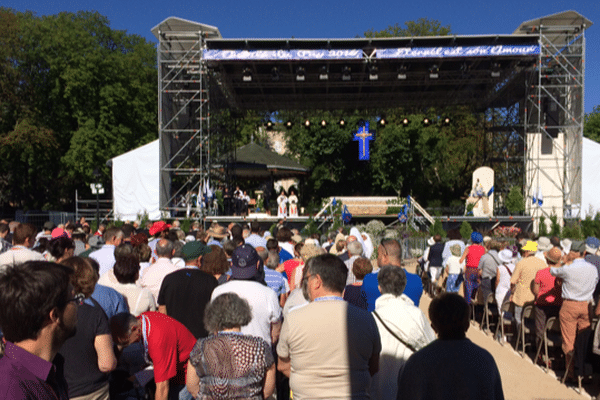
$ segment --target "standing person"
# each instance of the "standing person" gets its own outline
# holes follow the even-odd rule
[[[157,300],[162,282],[166,275],[177,270],[177,267],[173,264],[171,260],[175,253],[175,250],[171,241],[167,239],[161,239],[156,246],[156,252],[158,259],[146,269],[141,277],[141,286],[148,289],[153,294],[155,301]]]
[[[561,260],[562,256],[561,251],[558,247],[554,247],[549,251],[545,252],[545,256],[549,267],[539,270],[536,274],[534,281],[533,292],[535,296],[535,317],[536,335],[538,346],[543,340],[545,327],[547,319],[553,316],[558,316],[562,303],[561,284],[557,281],[555,277],[550,274],[550,267],[560,267],[562,264]]]
[[[444,266],[448,275],[446,283],[446,292],[452,292],[457,293],[463,281],[462,276],[465,267],[465,263],[460,263],[461,249],[461,245],[456,244],[450,247],[451,255],[445,260]]]
[[[515,268],[514,260],[517,254],[516,246],[513,245],[514,251],[508,248],[500,251],[498,256],[502,264],[498,266],[497,271],[496,279],[495,298],[498,306],[498,310],[501,315],[502,312],[502,304],[510,299],[510,286],[511,288],[510,280]]]
[[[205,255],[211,253],[211,248],[198,241],[194,241],[185,244],[181,250],[185,261],[185,268],[169,273],[163,280],[158,297],[159,311],[176,319],[189,329],[196,338],[206,337],[208,334],[202,322],[206,305],[210,302],[212,292],[218,285],[217,280],[209,274],[200,270]]]
[[[248,302],[233,293],[225,293],[217,297],[207,306],[204,316],[204,324],[210,333],[209,337],[198,340],[191,353],[187,368],[187,377],[186,382],[188,390],[196,399],[233,399],[238,398],[262,400],[271,397],[275,388],[275,364],[270,345],[264,339],[241,333],[241,327],[248,324],[253,317]]]
[[[464,298],[454,293],[444,293],[432,300],[429,309],[429,315],[432,327],[438,335],[438,339],[412,355],[404,365],[398,376],[398,400],[454,399],[477,400],[481,399],[494,400],[504,400],[501,378],[493,356],[486,350],[471,342],[465,335],[470,325],[469,306]]]
[[[343,293],[343,299],[354,305],[357,307],[367,310],[367,303],[366,296],[361,289],[364,277],[372,272],[373,268],[370,260],[364,257],[360,257],[355,259],[352,266],[352,273],[355,278],[355,282],[346,286]]]
[[[444,245],[442,242],[442,236],[439,234],[437,234],[432,237],[433,241],[428,243],[430,243],[427,254],[424,254],[424,258],[428,263],[429,266],[428,269],[431,281],[431,293],[433,297],[436,291],[437,281],[442,271],[443,263],[443,259],[442,254],[444,249]]]
[[[378,248],[378,253],[377,262],[379,269],[384,265],[393,265],[399,268],[403,268],[407,278],[407,283],[404,292],[413,302],[418,307],[423,291],[422,279],[416,274],[411,273],[402,267],[402,248],[400,243],[394,239],[383,239]],[[375,308],[375,304],[376,300],[381,294],[378,288],[378,271],[369,274],[365,276],[361,287],[367,298],[367,303],[368,311],[372,312]]]
[[[574,241],[571,246],[569,256],[572,262],[559,268],[555,267],[550,267],[550,274],[562,280],[562,304],[559,314],[562,338],[562,349],[566,357],[567,365],[574,356],[574,347],[576,335],[590,327],[589,306],[599,279],[598,272],[594,265],[584,260],[585,249],[585,241]],[[573,376],[574,363],[571,362],[568,376]]]
[[[379,284],[382,294],[376,301],[376,307],[373,311],[381,339],[382,349],[380,355],[380,365],[379,372],[373,376],[373,381],[370,392],[373,399],[395,399],[397,392],[397,379],[399,370],[414,352],[423,348],[435,340],[435,334],[423,312],[403,293],[406,283],[406,274],[403,269],[391,265],[387,265],[382,267],[378,275]]]
[[[117,360],[115,356],[107,317],[100,305],[90,306],[82,301],[77,310],[78,325],[75,335],[66,341],[59,352],[65,358],[65,375],[69,389],[69,396],[71,400],[88,400],[92,399],[103,400],[109,400],[109,386],[108,373],[116,368]],[[73,269],[74,273],[70,280],[75,292],[80,293],[86,298],[90,298],[98,278],[95,271],[86,259],[78,257],[72,257],[63,261],[62,264]]]
[[[481,283],[480,287],[483,295],[483,300],[486,301],[489,294],[492,293],[495,287],[495,282],[498,266],[502,263],[498,256],[498,253],[503,247],[501,243],[495,240],[490,240],[486,245],[487,252],[481,257],[478,266],[481,279]]]
[[[252,310],[252,319],[248,325],[242,327],[242,333],[261,337],[270,344],[277,342],[281,325],[281,309],[277,295],[272,289],[262,282],[261,271],[264,267],[263,261],[252,246],[245,244],[236,248],[232,254],[231,273],[231,280],[215,288],[212,294],[211,300],[224,293],[232,292],[249,302]]]
[[[234,201],[234,215],[241,215],[241,213],[243,205],[243,201],[242,196],[243,198],[243,192],[241,191],[239,186],[236,186],[236,188],[233,195]]]
[[[513,274],[510,279],[512,296],[511,300],[515,305],[515,318],[517,326],[520,324],[523,306],[527,303],[533,302],[536,299],[532,290],[533,282],[538,271],[547,267],[546,263],[535,256],[537,249],[537,243],[533,241],[527,241],[526,245],[521,249],[523,256],[522,260],[517,263]]]
[[[324,254],[311,258],[308,262],[302,284],[303,292],[308,295],[310,303],[289,313],[284,321],[280,339],[276,349],[279,357],[278,369],[290,378],[290,387],[294,395],[294,399],[369,398],[368,391],[372,377],[379,370],[379,356],[381,345],[378,329],[373,316],[366,311],[353,306],[343,300],[342,296],[348,271],[344,264],[335,255]]]
[[[481,256],[485,253],[485,249],[481,244],[483,240],[483,236],[478,232],[473,232],[471,235],[471,240],[472,244],[466,248],[460,260],[461,263],[466,261],[465,276],[465,298],[468,304],[470,304],[477,291],[479,284],[479,280],[478,267]]]
[[[115,249],[120,245],[123,240],[123,233],[118,227],[112,227],[105,230],[103,237],[105,244],[98,250],[94,251],[89,254],[89,257],[95,259],[99,265],[99,276],[101,277],[113,267],[116,260],[114,254]]]
[[[182,400],[191,400],[192,398],[185,386],[185,380],[189,355],[196,342],[192,333],[182,324],[173,318],[158,312],[149,311],[142,314],[137,318],[128,313],[120,313],[112,317],[109,322],[113,339],[120,350],[134,343],[142,341],[145,359],[153,364],[154,379],[156,384],[155,400],[177,399]]]
[[[288,201],[290,205],[289,208],[289,216],[292,217],[298,217],[298,199],[296,195],[295,194],[294,190],[290,190],[290,196],[288,197]]]
[[[450,229],[447,233],[447,237],[448,241],[446,241],[444,245],[444,249],[442,255],[444,262],[444,266],[448,258],[452,255],[450,248],[454,245],[460,245],[460,253],[459,258],[463,253],[465,249],[465,244],[460,233],[459,229]]]
[[[31,250],[35,242],[36,230],[34,226],[28,223],[24,224],[19,223],[15,228],[12,237],[12,247],[8,250],[0,254],[0,271],[1,273],[6,267],[19,265],[28,261],[45,261],[43,255],[35,251]]]
[[[282,189],[280,194],[277,198],[278,210],[278,218],[286,218],[287,216],[287,205],[288,199],[286,195],[284,190]]]
[[[58,353],[64,342],[75,334],[77,322],[77,308],[83,296],[76,296],[70,281],[71,269],[62,265],[40,261],[31,261],[8,269],[0,274],[0,322],[6,343],[4,354],[0,359],[0,399],[11,399],[68,400],[67,384],[63,372],[64,359]]]

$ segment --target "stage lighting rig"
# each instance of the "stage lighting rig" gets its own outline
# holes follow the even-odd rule
[[[341,128],[345,127],[346,123],[344,119],[342,118],[341,118],[338,123],[340,127],[343,127]]]
[[[324,128],[327,126],[327,121],[323,119],[323,120],[320,121],[320,125],[323,129]]]
[[[422,122],[424,126],[429,126],[431,124],[431,120],[429,118],[425,117]]]
[[[286,129],[291,129],[293,125],[293,122],[290,120],[288,120],[285,124]]]
[[[305,129],[306,128],[310,128],[311,123],[310,120],[306,119],[303,124],[304,124]]]
[[[401,124],[402,122],[403,127],[407,127],[410,123],[410,122],[407,118],[403,118]]]

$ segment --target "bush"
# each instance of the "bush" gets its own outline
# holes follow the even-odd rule
[[[505,205],[507,209],[511,214],[515,214],[517,215],[522,213],[525,209],[524,197],[523,196],[520,188],[514,185],[510,190],[506,197]]]
[[[464,240],[469,240],[473,231],[473,230],[471,226],[467,221],[463,221],[461,225],[459,230],[461,235]]]
[[[538,232],[538,236],[548,236],[548,231],[546,223],[545,224],[546,218],[543,216],[542,215],[539,219],[539,225]]]
[[[430,227],[429,231],[432,237],[433,236],[437,234],[440,234],[444,239],[447,235],[444,229],[443,228],[441,220],[437,219],[435,219],[434,224]]]

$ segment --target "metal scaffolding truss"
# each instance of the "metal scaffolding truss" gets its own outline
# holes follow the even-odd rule
[[[518,31],[528,31],[538,35],[541,49],[534,74],[532,74],[526,99],[525,118],[525,131],[527,138],[525,192],[529,212],[533,215],[550,217],[553,213],[560,219],[580,216],[581,206],[582,165],[582,145],[584,118],[584,81],[585,31],[592,23],[575,12],[568,12],[560,18],[547,17],[523,23]],[[556,194],[555,198],[546,203],[542,189],[551,195]],[[536,205],[531,199],[539,200]]]
[[[523,185],[527,198],[531,198],[540,178],[544,176],[560,189],[565,215],[571,215],[581,201],[581,153],[583,125],[583,103],[585,39],[584,32],[592,23],[573,10],[523,23],[513,34],[505,35],[361,39],[223,39],[216,27],[171,17],[151,29],[158,40],[158,75],[160,166],[160,207],[164,212],[185,211],[192,195],[198,195],[203,184],[224,171],[214,171],[211,147],[225,153],[236,128],[222,122],[220,110],[229,110],[233,115],[248,110],[276,111],[306,109],[329,110],[381,109],[398,107],[465,106],[483,114],[486,133],[484,161],[496,171],[496,192],[507,193],[513,185]],[[535,147],[529,145],[529,137],[536,134],[543,135],[542,148],[549,139],[561,167],[559,176],[547,174]],[[212,210],[204,208],[198,211],[205,215]],[[564,144],[555,139],[564,136]]]

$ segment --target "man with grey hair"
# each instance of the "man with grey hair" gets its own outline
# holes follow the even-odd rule
[[[346,282],[347,268],[337,256],[330,254],[322,254],[308,259],[302,281],[302,289],[310,303],[289,313],[285,319],[277,348],[279,360],[278,369],[285,375],[290,377],[290,387],[296,399],[335,398],[369,398],[368,391],[372,377],[379,370],[379,356],[381,345],[378,329],[372,315],[364,310],[353,306],[343,300],[342,295]]]
[[[156,303],[158,304],[158,296],[162,282],[166,275],[167,275],[179,269],[172,263],[171,258],[175,255],[175,250],[172,242],[167,239],[160,239],[156,246],[156,253],[158,257],[155,263],[154,263],[144,270],[143,274],[140,279],[141,286],[150,290],[154,297]]]
[[[352,271],[353,265],[355,260],[363,255],[363,246],[358,240],[347,243],[347,250],[349,258],[348,260],[344,261],[345,264],[348,269],[347,285],[355,284],[356,278]]]
[[[90,253],[89,257],[97,261],[100,267],[99,272],[99,276],[103,275],[113,268],[116,260],[114,253],[116,248],[120,245],[123,240],[123,233],[120,228],[112,227],[105,230],[103,235],[104,243],[105,243],[100,249]]]
[[[378,399],[395,399],[397,392],[397,377],[400,369],[414,352],[424,347],[435,340],[435,334],[423,312],[403,293],[407,282],[405,270],[392,265],[385,265],[380,268],[378,279],[381,295],[376,301],[374,315],[380,335],[382,347],[380,355],[380,365],[379,372],[373,376],[373,380],[370,390],[371,398]]]

